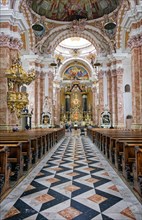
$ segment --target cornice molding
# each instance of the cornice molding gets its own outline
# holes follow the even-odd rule
[[[20,31],[23,32],[27,31],[29,28],[28,24],[23,14],[16,11],[14,11],[11,9],[9,10],[2,10],[1,13],[0,18],[1,22],[7,22],[11,24],[12,25],[17,25]]]
[[[137,5],[133,8],[130,9],[132,10],[127,11],[125,15],[124,16],[123,20],[121,24],[122,27],[126,29],[130,29],[132,24],[135,23],[136,23],[142,19],[142,5]]]

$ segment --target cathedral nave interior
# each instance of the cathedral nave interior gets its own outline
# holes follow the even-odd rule
[[[0,0],[1,13],[0,19],[0,106],[0,220],[42,220],[46,219],[53,220],[74,219],[83,220],[142,220],[142,0],[136,0],[59,0]]]

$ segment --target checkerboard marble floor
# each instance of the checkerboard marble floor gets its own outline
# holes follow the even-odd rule
[[[130,190],[124,183],[105,159],[93,143],[86,137],[72,136],[68,135],[53,148],[48,154],[16,188],[2,201],[0,219],[11,220],[66,220],[64,219],[71,220],[71,219],[78,220],[142,220],[142,206]]]

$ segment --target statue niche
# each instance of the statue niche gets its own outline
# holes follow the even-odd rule
[[[48,99],[48,97],[45,97],[43,108],[43,111],[41,115],[41,127],[46,128],[46,127],[50,127],[51,121],[51,114],[49,110]]]
[[[110,128],[111,126],[111,115],[107,108],[105,108],[104,112],[101,113],[101,127],[106,128]]]

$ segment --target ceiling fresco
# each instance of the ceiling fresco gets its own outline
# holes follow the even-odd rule
[[[55,0],[32,0],[28,1],[33,11],[42,16],[44,16],[49,19],[59,21],[70,21],[77,20],[85,18],[88,20],[91,20],[102,17],[103,15],[108,14],[115,10],[119,5],[121,1],[122,0]]]

